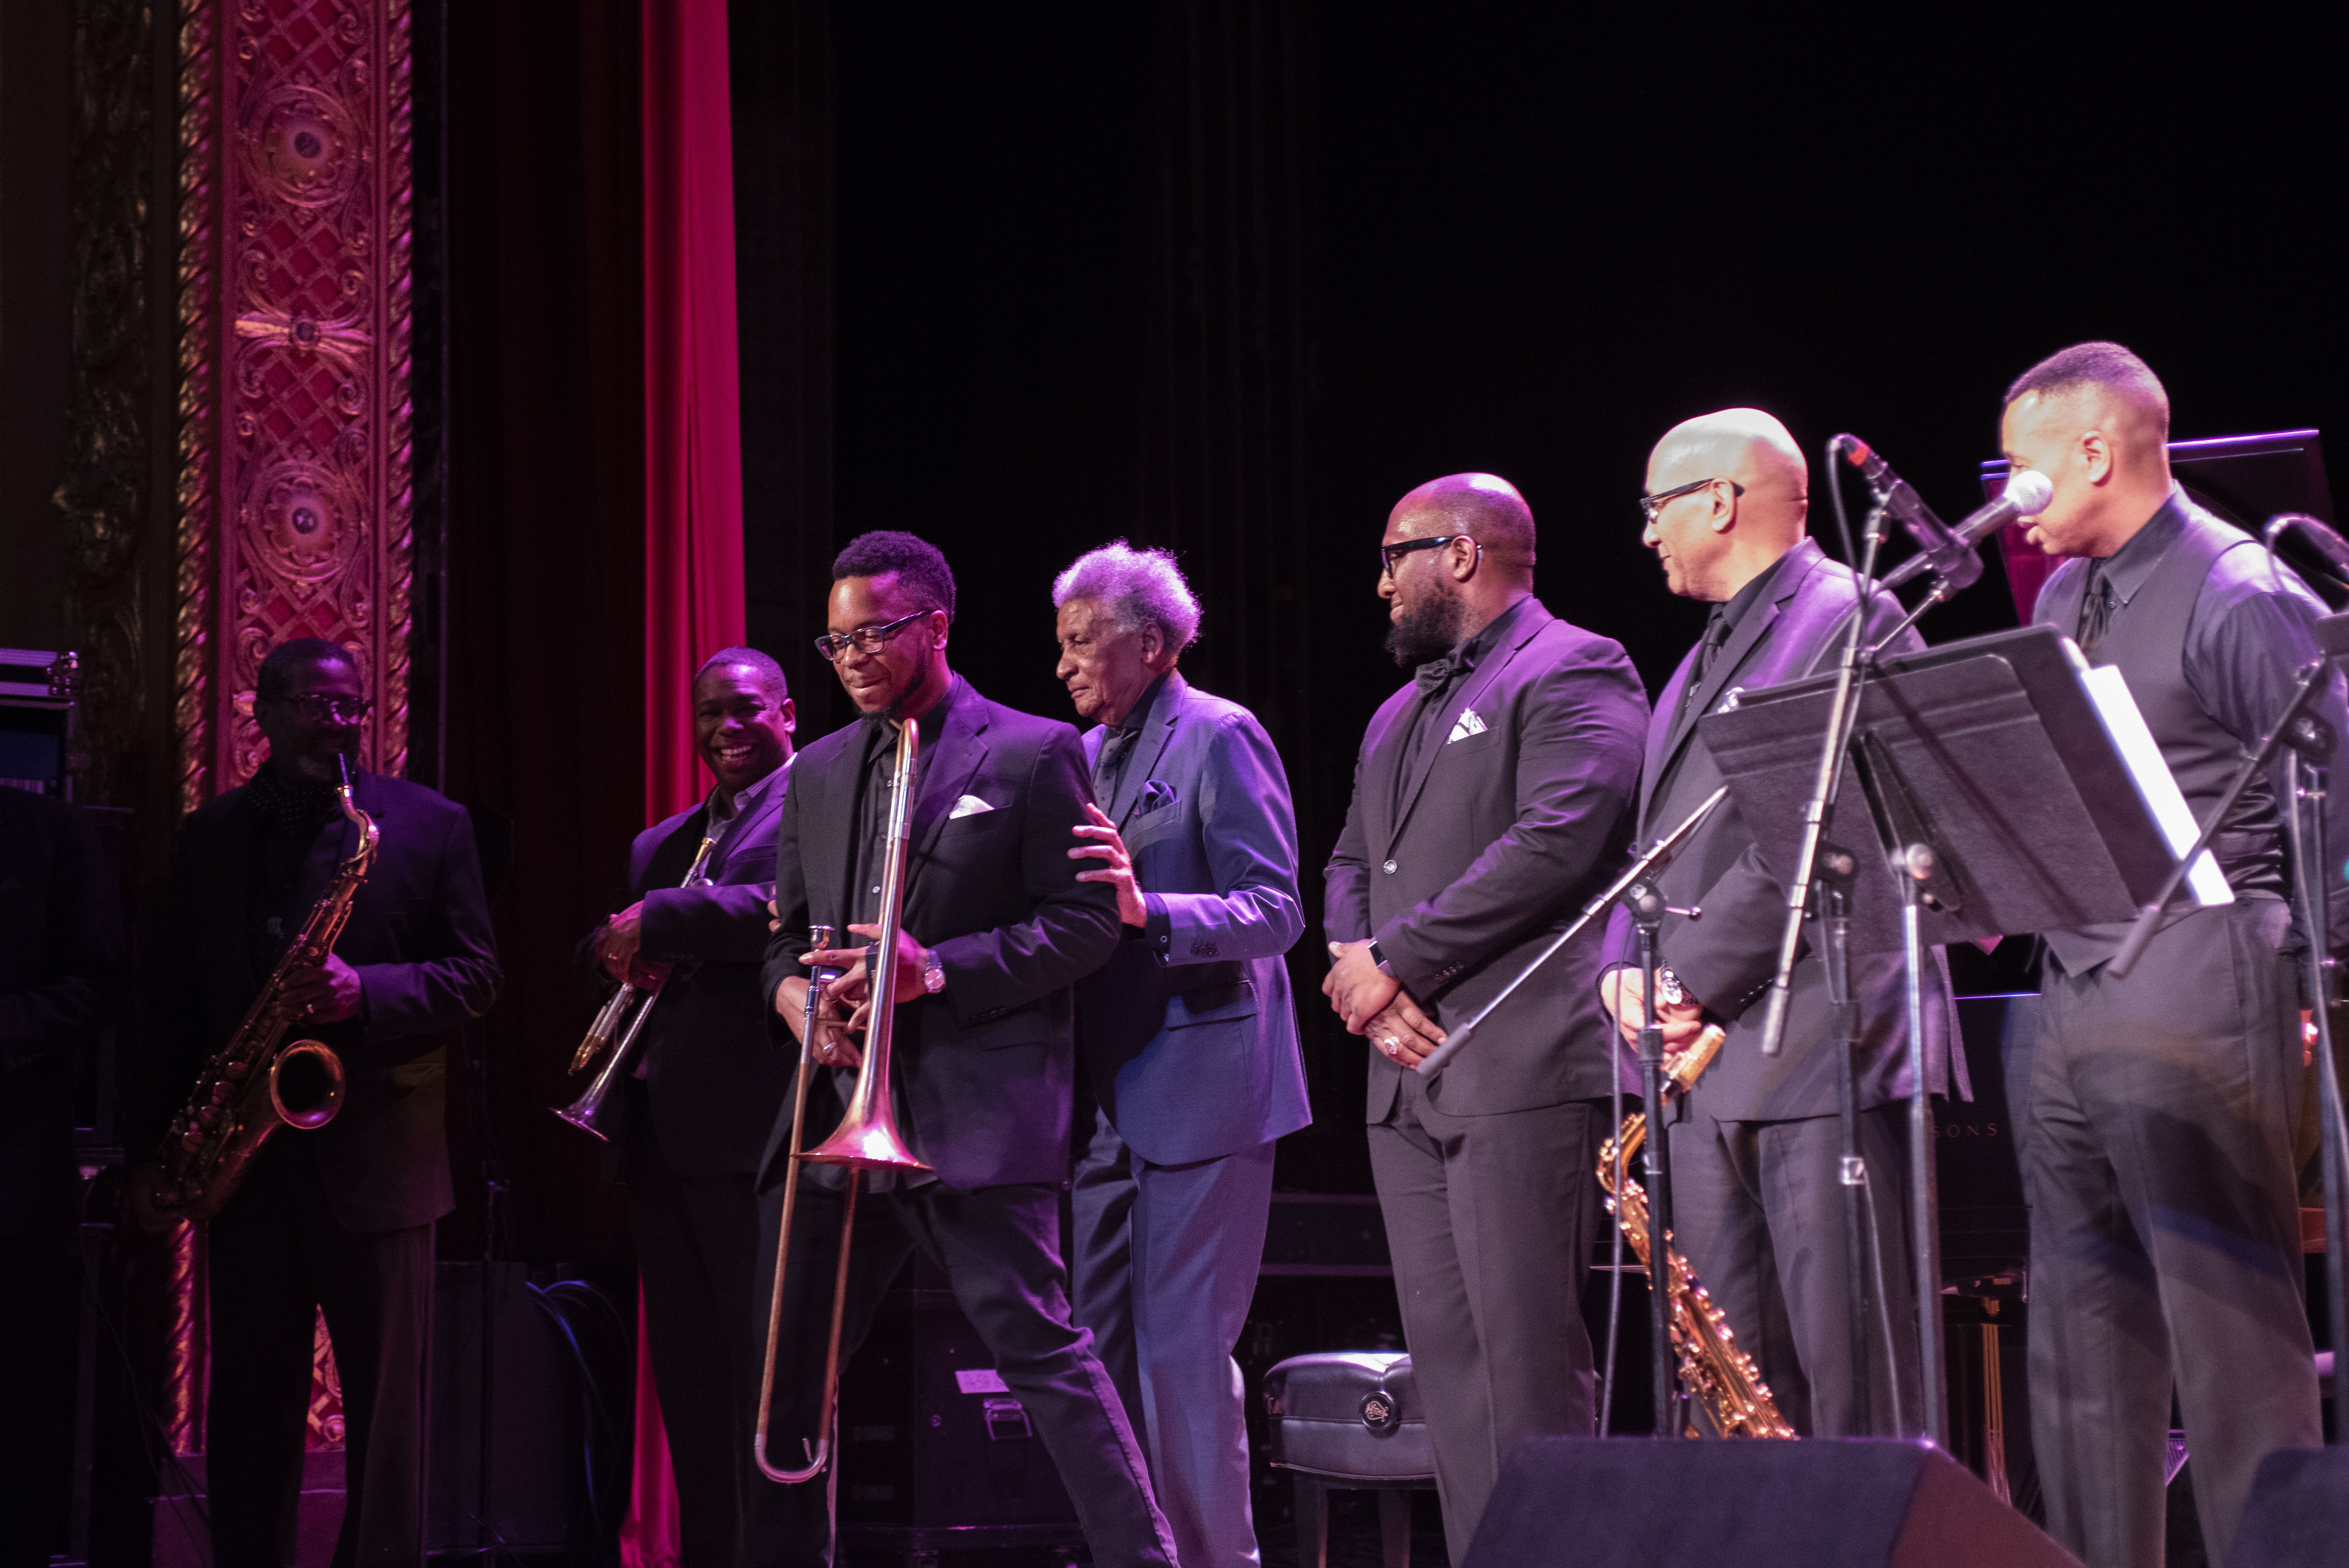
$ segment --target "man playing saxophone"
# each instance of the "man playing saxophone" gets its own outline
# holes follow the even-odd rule
[[[1903,962],[1898,954],[1854,957],[1851,985],[1862,1015],[1857,1087],[1875,1228],[1897,1361],[1887,1367],[1883,1326],[1869,1323],[1868,1409],[1857,1402],[1837,1171],[1840,1142],[1823,961],[1811,950],[1796,966],[1787,1043],[1775,1059],[1759,1053],[1764,988],[1774,975],[1786,890],[1763,865],[1733,803],[1723,803],[1692,837],[1658,882],[1670,906],[1702,910],[1697,921],[1670,913],[1661,930],[1659,1004],[1668,1049],[1677,1049],[1713,1021],[1728,1032],[1725,1045],[1670,1127],[1674,1231],[1682,1250],[1791,1424],[1805,1436],[1892,1435],[1895,1390],[1912,1429],[1920,1417],[1920,1388],[1905,1227]],[[1658,552],[1671,592],[1713,604],[1705,634],[1659,694],[1649,727],[1640,790],[1640,842],[1667,832],[1722,784],[1721,771],[1694,727],[1733,689],[1776,686],[1832,666],[1857,600],[1853,575],[1806,538],[1808,468],[1779,420],[1756,409],[1732,409],[1682,422],[1659,441],[1648,463],[1642,541]],[[1616,966],[1602,977],[1601,995],[1633,1044],[1640,1016],[1638,969]],[[1937,968],[1927,976],[1928,1065],[1938,1088],[1948,1038],[1946,992]],[[1608,954],[1619,965],[1635,955],[1628,914],[1616,910]],[[1888,594],[1871,610],[1870,636],[1882,637],[1903,613]]]
[[[215,1562],[226,1568],[291,1561],[316,1316],[323,1310],[340,1375],[346,1418],[347,1505],[336,1561],[421,1562],[424,1358],[430,1310],[435,1221],[454,1207],[444,1132],[443,1033],[488,1009],[501,980],[469,817],[434,791],[357,767],[361,726],[371,707],[352,655],[331,642],[295,638],[271,650],[258,669],[253,711],[270,750],[253,779],[199,808],[182,825],[171,880],[169,954],[173,965],[147,1146],[154,1147],[206,1061],[233,1035],[361,836],[335,791],[347,766],[357,808],[381,835],[339,938],[322,964],[291,971],[278,992],[298,1034],[318,1039],[338,1057],[345,1087],[338,1112],[316,1130],[280,1130],[264,1143],[208,1230],[212,1357],[206,1471]],[[142,1221],[167,1224],[180,1198],[152,1164],[133,1173],[129,1191]]]

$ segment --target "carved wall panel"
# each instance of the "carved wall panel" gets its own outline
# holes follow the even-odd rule
[[[407,749],[410,529],[409,275],[411,126],[408,0],[190,0],[182,15],[181,66],[180,455],[176,694],[183,810],[248,779],[264,753],[250,708],[258,663],[271,646],[291,636],[322,637],[350,648],[375,698],[363,755],[380,772],[404,772]]]

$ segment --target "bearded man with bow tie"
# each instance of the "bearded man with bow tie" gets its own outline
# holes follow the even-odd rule
[[[1553,616],[1534,595],[1535,521],[1514,485],[1473,472],[1434,480],[1410,491],[1390,513],[1376,591],[1390,603],[1389,651],[1416,676],[1381,706],[1365,732],[1349,816],[1326,872],[1325,923],[1333,963],[1323,990],[1349,1029],[1370,1039],[1368,1137],[1417,1387],[1424,1404],[1452,1561],[1462,1560],[1506,1456],[1528,1437],[1592,1433],[1595,1365],[1577,1305],[1599,1221],[1595,1174],[1613,1067],[1610,1024],[1597,1002],[1601,934],[1592,928],[1538,970],[1434,1078],[1409,1070],[1521,971],[1620,867],[1630,837],[1648,703],[1622,646]]]

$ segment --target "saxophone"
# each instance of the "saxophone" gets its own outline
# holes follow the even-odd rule
[[[161,1171],[155,1207],[171,1218],[208,1220],[230,1201],[254,1157],[279,1126],[315,1130],[335,1118],[345,1094],[343,1065],[330,1048],[316,1039],[285,1040],[297,1019],[281,1000],[285,987],[296,970],[322,965],[349,919],[355,897],[370,872],[380,833],[369,816],[356,806],[347,769],[336,793],[343,816],[358,830],[358,847],[345,860],[232,1037],[206,1064],[187,1103],[173,1119],[158,1158]]]
[[[1796,1435],[1781,1416],[1751,1357],[1738,1348],[1730,1326],[1685,1258],[1671,1246],[1670,1232],[1664,1236],[1670,1334],[1681,1383],[1721,1437],[1794,1439]],[[1598,1172],[1599,1182],[1633,1252],[1650,1268],[1651,1288],[1655,1288],[1649,1217],[1643,1189],[1627,1176],[1619,1193],[1615,1186],[1619,1143],[1624,1167],[1645,1140],[1644,1113],[1627,1116],[1617,1137],[1602,1144]],[[1709,1025],[1685,1048],[1665,1060],[1667,1098],[1689,1088],[1723,1046],[1725,1037],[1721,1026]]]

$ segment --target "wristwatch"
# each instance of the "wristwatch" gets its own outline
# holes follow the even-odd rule
[[[935,950],[929,950],[926,953],[923,978],[926,992],[933,995],[941,992],[946,983],[946,978],[941,963]]]
[[[1382,973],[1392,975],[1392,971],[1377,939],[1373,937],[1368,942],[1368,953],[1376,968]]]

